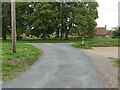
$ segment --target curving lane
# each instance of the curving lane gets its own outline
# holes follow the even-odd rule
[[[78,49],[70,46],[70,43],[28,43],[30,44],[41,49],[44,53],[42,57],[32,66],[18,78],[17,79],[5,84],[3,84],[3,88],[103,88],[103,86],[101,82],[100,81],[99,74],[93,65],[89,57],[88,57]]]

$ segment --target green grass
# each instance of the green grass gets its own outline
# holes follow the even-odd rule
[[[109,62],[113,63],[113,66],[116,67],[120,67],[120,59],[118,58],[114,58],[110,57],[107,59],[111,59],[111,61]]]
[[[113,42],[109,43],[96,43],[88,44],[94,47],[102,47],[115,46],[120,46],[120,43],[116,42]]]
[[[38,39],[31,38],[27,39],[17,40],[18,43],[66,43],[77,42],[81,42],[81,38],[69,38],[69,40],[60,40],[53,38],[45,40],[41,39]],[[93,39],[90,39],[86,38],[85,40],[86,42],[93,41],[118,41],[118,39],[95,39],[97,38]],[[11,43],[12,42],[11,39],[7,39],[9,40],[2,40],[3,43]]]
[[[77,42],[81,42],[81,39],[79,38],[71,38],[68,40],[63,40],[53,39],[55,38],[45,40],[41,39],[36,39],[30,38],[32,39],[25,39],[17,40],[18,43],[64,43]],[[3,43],[11,43],[12,42],[11,39],[7,39],[9,40],[2,40]]]
[[[1,56],[0,58],[2,58],[2,75],[3,82],[6,82],[12,79],[13,79],[21,74],[21,72],[23,72],[27,70],[30,65],[31,65],[38,60],[38,58],[42,55],[42,51],[35,47],[31,45],[23,44],[17,44],[17,53],[13,54],[12,51],[12,45],[9,43],[6,43],[2,44],[2,57]]]
[[[84,40],[88,42],[89,41],[94,41],[98,42],[103,41],[118,41],[118,39],[116,38],[97,38],[89,39],[90,38]]]
[[[77,48],[87,49],[91,49],[93,48],[89,45],[83,45],[79,43],[75,44],[70,45]]]
[[[88,49],[92,49],[92,47],[105,47],[116,46],[120,46],[120,43],[114,42],[110,43],[87,43],[84,45],[83,45],[80,43],[70,45],[77,48]]]

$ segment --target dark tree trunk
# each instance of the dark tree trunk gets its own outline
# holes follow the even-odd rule
[[[39,38],[39,35],[35,36],[38,38]]]
[[[69,34],[68,30],[66,30],[65,39],[66,40],[68,40],[68,32]]]
[[[17,35],[16,39],[17,37],[17,41],[18,40],[22,39],[23,37],[19,35]]]
[[[62,32],[61,35],[60,40],[62,40],[63,36]]]
[[[56,32],[56,37],[54,38],[59,38],[59,27],[58,30]]]
[[[45,31],[43,33],[43,40],[46,40],[46,37],[47,35]]]
[[[4,41],[5,40],[7,39],[6,34],[3,35],[3,36]]]
[[[18,36],[17,34],[17,40],[21,39],[20,38],[19,34]]]

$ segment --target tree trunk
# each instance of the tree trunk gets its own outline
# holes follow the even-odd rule
[[[68,32],[69,34],[68,30],[66,30],[65,39],[66,40],[68,40]]]
[[[59,38],[59,27],[57,31],[56,30],[56,34],[55,38]]]
[[[43,33],[43,40],[46,40],[46,37],[47,35],[45,31]]]
[[[7,39],[6,34],[3,35],[3,36],[4,41],[5,40]]]
[[[60,39],[61,41],[63,37],[63,33],[61,33]]]
[[[19,37],[21,36],[17,35],[17,40],[21,39]]]
[[[36,35],[37,38],[39,38],[39,35]]]
[[[17,37],[17,40],[19,40],[23,38],[19,35],[17,35],[16,39]]]
[[[68,40],[69,39],[68,36],[71,26],[72,28],[72,23],[70,23],[66,28],[66,31],[65,40]],[[69,28],[68,30],[67,28],[68,26]]]

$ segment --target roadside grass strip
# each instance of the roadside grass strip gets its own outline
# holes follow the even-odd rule
[[[17,53],[13,54],[12,51],[12,44],[8,43],[4,43],[6,44],[2,44],[2,58],[1,56],[2,62],[2,77],[3,83],[12,80],[10,79],[14,79],[20,75],[22,71],[23,72],[26,71],[28,68],[29,67],[39,59],[42,54],[42,51],[35,47],[31,45],[23,44],[17,44]]]
[[[26,39],[17,40],[18,43],[67,43],[76,42],[80,42],[78,43],[82,42],[82,38],[69,38],[69,40],[63,40],[65,39],[59,40],[56,38],[50,38],[46,40],[44,40],[41,38],[28,38]],[[118,41],[118,39],[116,38],[107,39],[106,37],[106,39],[100,38],[99,39],[95,38],[93,39],[85,38],[85,41],[88,42],[94,42],[94,41],[96,42],[100,41],[98,42],[107,41]],[[12,42],[11,39],[6,39],[8,40],[2,40],[2,43],[11,43]]]
[[[83,45],[80,43],[76,44],[72,44],[71,46],[78,48],[87,49],[92,49],[92,47],[90,45],[86,44]]]
[[[120,67],[120,59],[118,58],[114,58],[111,57],[107,58],[112,60],[109,62],[113,63],[113,67]]]
[[[92,49],[92,47],[107,47],[120,46],[120,43],[116,42],[112,42],[108,43],[86,43],[83,45],[80,43],[70,45],[77,48],[88,49]]]

